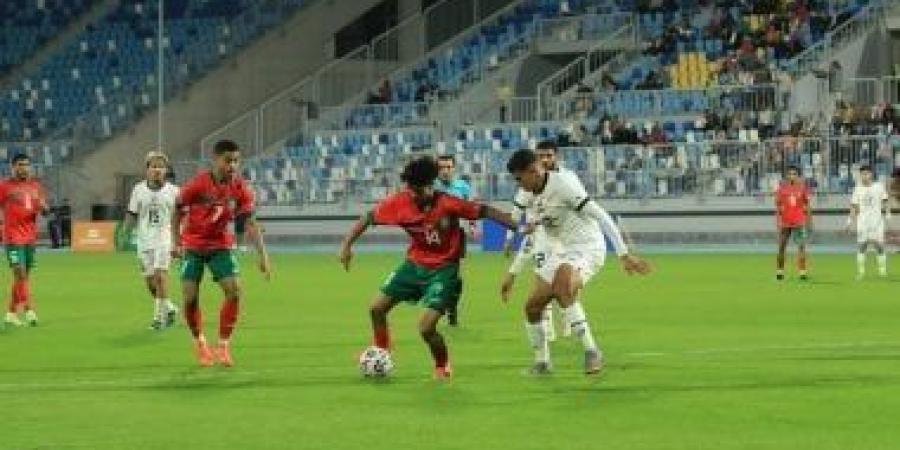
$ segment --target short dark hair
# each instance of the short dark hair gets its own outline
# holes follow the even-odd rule
[[[507,166],[508,171],[511,173],[519,172],[525,170],[538,160],[537,159],[536,155],[532,150],[526,149],[520,149],[513,153],[513,154],[508,161]]]
[[[873,169],[871,165],[867,164],[864,164],[860,166],[859,170],[862,172],[862,171],[873,172]]]
[[[444,155],[439,155],[437,158],[438,161],[448,161],[452,162],[455,167],[456,164],[455,157],[452,155],[442,154]]]
[[[401,180],[412,187],[424,187],[432,185],[437,178],[438,174],[438,166],[435,160],[429,156],[425,156],[413,160],[406,164],[401,174]]]
[[[536,147],[537,150],[552,150],[555,154],[558,150],[557,143],[551,140],[545,140],[538,143]]]
[[[216,142],[213,149],[213,153],[218,156],[227,153],[240,151],[239,147],[234,141],[225,139]]]
[[[796,172],[798,175],[802,173],[800,169],[797,165],[788,165],[785,169],[785,173],[792,171]]]
[[[10,160],[10,164],[15,164],[21,161],[26,161],[30,160],[30,158],[27,154],[23,153],[18,153]]]

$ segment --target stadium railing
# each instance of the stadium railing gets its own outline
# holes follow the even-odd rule
[[[715,141],[654,145],[614,145],[599,147],[560,147],[562,164],[578,174],[590,194],[599,198],[643,199],[688,197],[696,198],[740,196],[745,197],[765,197],[772,194],[788,165],[798,166],[809,184],[820,195],[847,195],[853,187],[856,171],[861,164],[871,164],[881,180],[886,177],[900,160],[900,136],[878,136],[783,138],[757,142],[735,141]],[[245,172],[257,191],[261,204],[276,205],[352,204],[373,202],[400,187],[399,170],[404,162],[425,152],[406,149],[374,147],[369,155],[346,155],[338,149],[314,151],[275,158],[258,158],[247,160]],[[459,173],[469,178],[479,199],[490,201],[509,201],[515,192],[515,183],[504,168],[511,152],[492,149],[464,149],[450,145],[446,150],[456,156]]]
[[[864,7],[850,19],[835,29],[827,33],[825,37],[793,58],[782,63],[782,68],[796,76],[804,74],[812,70],[822,62],[833,58],[835,54],[845,48],[858,38],[883,25],[888,4],[895,3],[891,0],[874,0],[868,5]]]
[[[887,76],[885,77],[850,78],[844,81],[843,91],[844,99],[854,104],[870,106],[874,105],[883,104],[896,105],[900,104],[900,77],[896,76]]]
[[[538,22],[537,42],[541,44],[546,43],[569,43],[583,41],[596,41],[606,38],[612,30],[619,28],[625,24],[632,18],[632,14],[620,13],[616,14],[589,14],[566,17],[552,18],[544,18]]]
[[[548,107],[555,97],[565,94],[576,89],[579,85],[601,74],[615,72],[617,68],[624,67],[626,61],[637,55],[638,39],[637,35],[638,29],[633,18],[628,17],[616,31],[610,34],[591,48],[584,54],[544,79],[537,86],[537,94],[542,118],[548,120],[552,118],[542,113],[543,109]]]
[[[411,67],[429,54],[445,49],[449,42],[478,28],[482,22],[527,0],[442,0],[403,20],[395,27],[362,46],[336,59],[295,84],[276,94],[259,106],[241,115],[201,140],[201,152],[205,152],[217,139],[245,134],[247,129],[255,129],[258,135],[249,140],[264,149],[274,146],[310,129],[312,123],[324,118],[322,109],[337,106],[350,101],[352,96],[357,96],[357,105],[381,81],[394,73]],[[325,123],[340,122],[341,118],[329,118]]]

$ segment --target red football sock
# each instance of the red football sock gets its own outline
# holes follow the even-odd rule
[[[9,311],[14,313],[17,312],[20,306],[25,306],[25,309],[29,309],[28,303],[28,289],[26,280],[14,280],[12,286],[12,294],[9,309]]]
[[[185,318],[192,334],[195,339],[201,335],[202,329],[202,316],[199,304],[199,301],[194,303],[185,303],[184,308]]]
[[[387,326],[373,325],[374,341],[374,345],[381,348],[388,350],[390,349],[390,335],[389,330]]]
[[[20,302],[24,307],[26,311],[32,309],[31,300],[29,280],[21,280],[20,285]]]
[[[19,282],[16,280],[14,280],[11,287],[11,295],[8,308],[8,312],[13,313],[17,313],[17,308],[19,301],[20,295]]]
[[[232,299],[225,299],[220,310],[219,335],[220,342],[229,340],[235,327],[239,311],[239,301]]]
[[[433,356],[435,361],[435,368],[447,368],[449,361],[449,355],[447,347],[443,345],[432,349]]]

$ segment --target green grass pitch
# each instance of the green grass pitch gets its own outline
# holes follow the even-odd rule
[[[582,376],[580,346],[571,340],[553,343],[555,375],[540,380],[521,375],[531,357],[522,323],[521,300],[504,307],[496,293],[505,262],[500,255],[474,254],[465,263],[467,281],[460,329],[446,331],[456,376],[449,384],[430,379],[430,357],[415,332],[416,307],[400,307],[392,314],[396,370],[388,381],[374,382],[360,378],[354,358],[370,339],[366,306],[381,281],[402,258],[402,254],[359,254],[351,274],[343,273],[333,255],[275,255],[276,275],[266,286],[248,258],[243,261],[246,299],[233,345],[236,368],[196,368],[184,325],[158,333],[147,330],[150,309],[132,255],[41,254],[33,288],[42,321],[40,327],[0,330],[0,395],[4,412],[0,427],[0,449],[274,448],[323,449],[896,449],[900,442],[900,279],[855,281],[853,255],[812,255],[812,282],[774,282],[773,257],[766,255],[651,255],[658,272],[648,278],[628,278],[612,261],[590,285],[584,298],[589,318],[606,352],[607,370],[600,379]],[[207,336],[214,337],[220,293],[206,284],[203,297]],[[531,280],[522,278],[516,289],[520,300]]]

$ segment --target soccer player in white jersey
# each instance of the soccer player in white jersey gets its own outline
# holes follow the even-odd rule
[[[529,338],[535,353],[535,361],[530,373],[538,375],[550,373],[552,368],[547,337],[541,317],[546,305],[555,297],[574,333],[584,345],[584,370],[586,374],[600,373],[603,365],[602,356],[587,322],[584,310],[578,299],[581,290],[603,264],[606,250],[604,234],[609,237],[625,271],[630,274],[646,274],[650,272],[649,263],[631,253],[613,219],[589,197],[580,182],[563,174],[546,170],[532,150],[518,150],[508,161],[507,168],[522,189],[535,195],[530,206],[534,211],[536,223],[543,227],[546,238],[546,256],[537,269],[538,276],[525,308]],[[534,229],[534,224],[528,224],[523,231],[527,233]]]
[[[531,259],[537,267],[547,256],[544,247],[545,239],[542,227],[536,226],[532,234],[523,236],[519,250],[514,257],[509,269],[505,275],[501,285],[501,291],[504,298],[511,291],[516,277]],[[558,147],[553,141],[542,141],[536,146],[535,154],[538,161],[547,171],[554,171],[580,181],[575,173],[561,166],[558,159]],[[533,194],[520,188],[516,193],[513,203],[518,214],[513,214],[519,223],[534,223],[534,218],[533,212],[528,210],[526,205],[530,204],[533,198]],[[556,340],[556,331],[554,325],[553,302],[545,308],[542,318],[546,331],[548,340],[552,342]],[[508,257],[511,253],[517,233],[511,230],[507,233],[507,239],[504,250]],[[561,324],[561,334],[565,337],[571,336],[571,328],[565,320],[564,315],[560,314]]]
[[[137,227],[137,249],[140,266],[148,289],[154,300],[154,312],[150,329],[159,330],[174,323],[179,310],[169,299],[167,277],[171,260],[172,240],[171,224],[176,205],[179,188],[166,180],[169,161],[164,153],[157,151],[150,151],[146,157],[146,180],[137,183],[133,189],[129,203],[124,228],[127,236],[136,223]]]
[[[847,220],[847,227],[848,231],[855,227],[857,232],[858,251],[857,256],[857,279],[863,279],[865,275],[867,249],[872,248],[876,251],[879,275],[883,277],[887,277],[887,257],[885,249],[885,233],[886,223],[890,216],[889,198],[887,190],[883,184],[874,181],[874,174],[871,166],[865,165],[859,168],[859,181],[853,191],[851,199],[850,214]]]

